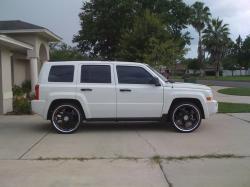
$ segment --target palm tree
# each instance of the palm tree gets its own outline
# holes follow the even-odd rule
[[[203,4],[205,3],[200,2],[196,2],[191,6],[192,12],[191,24],[198,33],[199,37],[198,46],[197,54],[198,52],[198,64],[200,68],[201,74],[202,77],[204,74],[204,72],[202,68],[204,59],[204,51],[202,45],[202,31],[203,31],[205,27],[207,22],[209,22],[211,13],[208,7]]]
[[[212,19],[212,20],[204,31],[203,40],[204,46],[205,44],[206,49],[210,55],[210,59],[215,63],[216,67],[216,76],[219,77],[219,74],[221,61],[224,56],[228,46],[231,40],[230,41],[229,34],[230,34],[229,31],[228,24],[223,24],[223,21],[218,18],[216,19]]]

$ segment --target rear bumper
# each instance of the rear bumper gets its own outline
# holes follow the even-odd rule
[[[212,115],[217,113],[218,111],[218,102],[215,100],[211,100],[213,101],[208,101],[207,103],[208,113],[208,117]]]
[[[45,105],[45,101],[41,100],[32,100],[31,105],[32,109],[32,113],[33,112],[43,117],[44,117],[44,111]]]

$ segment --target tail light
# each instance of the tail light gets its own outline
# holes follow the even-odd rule
[[[38,83],[35,87],[35,100],[39,100],[39,86]]]

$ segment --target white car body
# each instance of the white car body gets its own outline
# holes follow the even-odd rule
[[[121,120],[130,118],[131,119],[156,119],[168,114],[171,105],[174,100],[180,98],[191,99],[195,99],[199,101],[202,107],[203,113],[203,118],[207,118],[218,111],[218,103],[213,98],[212,90],[207,86],[197,84],[183,83],[177,83],[165,82],[158,74],[145,64],[129,62],[82,61],[73,61],[71,62],[47,62],[43,64],[39,77],[39,100],[32,100],[32,110],[47,120],[50,107],[53,101],[63,99],[75,100],[81,104],[86,120],[105,119],[119,119]],[[120,65],[125,66],[134,66],[143,68],[154,77],[159,79],[160,86],[156,86],[152,84],[119,84],[118,80],[116,67]],[[81,83],[80,79],[81,69],[81,65],[108,65],[111,69],[111,83],[104,84],[94,83]],[[49,73],[52,66],[57,66],[60,65],[74,65],[74,77],[72,82],[49,82],[48,79]],[[132,92],[120,91],[123,89],[128,89]],[[82,91],[82,89],[90,89],[93,91]]]

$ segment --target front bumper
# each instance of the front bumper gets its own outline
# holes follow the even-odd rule
[[[44,117],[44,111],[45,105],[45,101],[41,100],[32,100],[31,104],[32,110],[32,112],[36,113],[41,116]]]
[[[210,116],[218,112],[218,102],[215,100],[211,100],[213,101],[209,101],[207,102],[208,112],[209,117]]]

